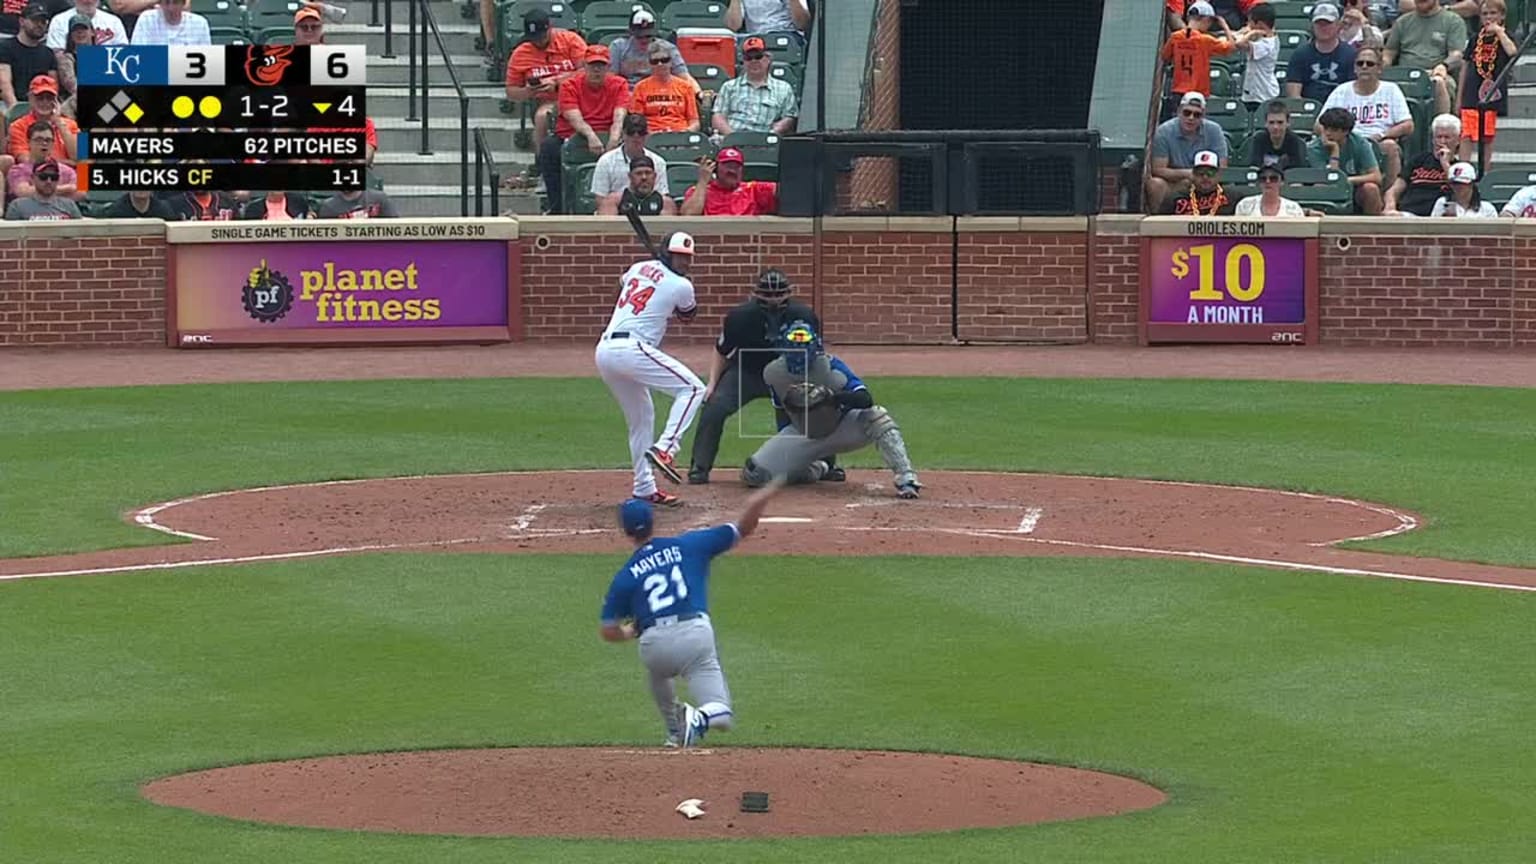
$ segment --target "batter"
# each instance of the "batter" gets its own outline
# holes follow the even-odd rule
[[[620,527],[637,548],[612,579],[602,610],[600,636],[611,643],[638,637],[640,659],[648,672],[650,687],[666,728],[668,746],[695,747],[709,730],[729,731],[733,721],[730,693],[718,657],[714,633],[708,612],[707,593],[711,561],[754,532],[769,500],[784,486],[782,480],[770,480],[767,487],[749,496],[739,517],[733,522],[684,533],[676,537],[653,537],[653,510],[647,501],[632,499],[619,507]],[[682,677],[698,707],[676,700],[674,679]]]
[[[675,483],[683,480],[674,466],[674,454],[703,402],[704,384],[688,367],[659,349],[672,316],[691,321],[697,310],[694,288],[687,276],[694,253],[694,240],[689,234],[677,232],[670,235],[660,258],[636,263],[621,276],[618,302],[595,350],[595,361],[601,377],[616,398],[625,416],[634,471],[632,496],[663,506],[681,506],[679,496],[656,488],[653,467]],[[655,413],[651,390],[668,392],[673,401],[663,433],[654,441]]]

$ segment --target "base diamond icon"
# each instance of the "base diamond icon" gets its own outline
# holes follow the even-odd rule
[[[144,110],[135,104],[125,91],[119,90],[97,113],[104,123],[110,123],[120,114],[127,117],[131,123],[137,123],[144,115]]]

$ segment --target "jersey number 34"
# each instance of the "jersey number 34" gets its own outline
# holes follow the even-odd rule
[[[686,599],[688,595],[687,586],[679,566],[673,566],[669,576],[657,573],[648,576],[642,586],[647,592],[648,604],[653,615],[671,606],[679,599]]]
[[[655,291],[654,286],[640,287],[640,280],[632,277],[618,302],[618,307],[630,306],[636,315],[643,312]]]

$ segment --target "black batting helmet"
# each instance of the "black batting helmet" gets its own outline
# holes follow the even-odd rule
[[[758,280],[753,289],[754,296],[766,300],[781,301],[788,298],[793,291],[793,286],[788,276],[781,270],[777,268],[767,268],[759,275]]]

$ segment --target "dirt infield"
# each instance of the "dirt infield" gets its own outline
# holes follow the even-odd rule
[[[1130,778],[1061,766],[928,753],[799,749],[703,749],[519,748],[513,749],[423,751],[342,756],[234,766],[169,777],[147,784],[142,793],[155,803],[245,820],[322,828],[424,834],[695,839],[744,837],[891,834],[1002,827],[1118,814],[1155,807],[1167,800],[1160,790]],[[767,792],[768,812],[741,812],[743,792]],[[705,815],[690,819],[676,811],[679,803],[700,798]]]

